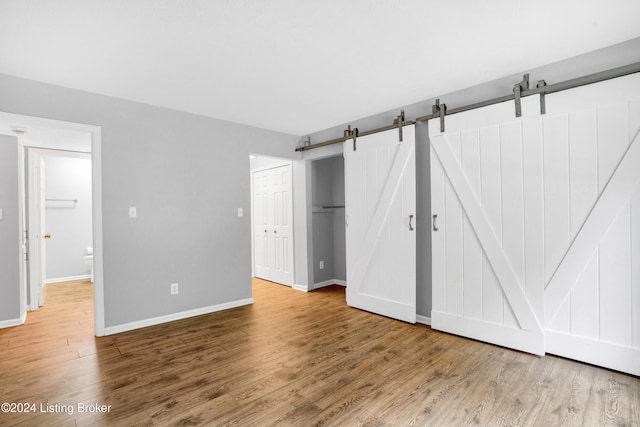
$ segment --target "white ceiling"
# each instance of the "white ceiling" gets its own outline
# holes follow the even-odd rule
[[[0,73],[21,77],[299,135],[306,134],[561,60],[640,36],[640,0],[535,0],[460,0],[456,1],[408,0],[102,0],[0,0]]]

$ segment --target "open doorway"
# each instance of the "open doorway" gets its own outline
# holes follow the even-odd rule
[[[336,284],[346,286],[346,251],[345,228],[345,194],[344,157],[340,155],[311,161],[312,199],[313,278],[313,289]]]
[[[86,262],[87,249],[92,246],[94,289],[94,329],[96,337],[104,335],[104,293],[102,277],[102,230],[101,163],[101,132],[100,127],[0,112],[0,134],[17,136],[19,173],[18,187],[20,214],[19,227],[22,238],[20,251],[24,253],[19,266],[21,272],[19,301],[22,324],[26,317],[27,309],[36,309],[44,302],[42,298],[42,286],[47,282],[47,278],[55,280],[74,279],[81,277],[91,277],[91,268]],[[60,209],[58,213],[76,211],[81,200],[86,219],[88,211],[88,224],[84,224],[83,242],[77,261],[83,266],[68,275],[52,270],[51,276],[46,273],[46,238],[49,233],[46,228],[47,206],[53,210]],[[68,181],[82,179],[90,195],[76,196],[72,194],[48,195],[43,191],[47,155],[50,163],[60,169],[65,169],[72,163],[83,162],[85,171],[83,177],[67,176]],[[39,259],[32,259],[34,248],[39,248]],[[33,176],[36,164],[40,176]]]
[[[30,310],[36,310],[45,304],[44,286],[70,281],[85,280],[89,286],[93,280],[92,201],[91,152],[66,150],[59,148],[36,148],[32,145],[63,146],[68,144],[56,144],[56,139],[38,131],[35,138],[25,139],[26,179],[26,219],[29,232],[28,245],[29,258],[28,279],[28,302]],[[82,133],[74,136],[80,141],[85,140],[84,146],[90,149],[90,134]],[[64,138],[71,137],[67,133]]]
[[[252,253],[252,276],[288,286],[294,287],[294,256],[292,163],[288,160],[251,155],[250,159],[251,181]]]

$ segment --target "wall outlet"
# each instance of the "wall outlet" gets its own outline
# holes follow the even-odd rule
[[[174,283],[170,285],[170,289],[171,295],[175,295],[179,293],[179,285],[178,283]]]
[[[319,263],[319,267],[320,269],[324,269],[324,261],[320,261]]]
[[[137,208],[135,207],[129,207],[129,217],[132,218],[136,218],[137,216]]]

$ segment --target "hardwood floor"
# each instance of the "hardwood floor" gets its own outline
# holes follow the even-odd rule
[[[283,426],[512,425],[556,426],[561,425],[640,425],[640,378],[551,356],[534,356],[438,332],[423,325],[411,325],[346,307],[343,287],[333,286],[307,293],[255,279],[253,305],[100,338],[93,337],[93,290],[90,282],[70,282],[48,286],[45,307],[30,313],[24,326],[0,330],[0,402],[35,405],[35,413],[0,413],[0,426],[81,425],[194,425]],[[87,411],[108,408],[106,413]]]

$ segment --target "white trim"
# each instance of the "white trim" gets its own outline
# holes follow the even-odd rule
[[[211,313],[241,306],[253,304],[255,299],[251,298],[248,298],[220,304],[190,310],[157,317],[104,328],[104,335],[110,335],[146,327],[174,321]]]
[[[424,316],[420,315],[416,315],[416,323],[418,323],[428,325],[430,326],[431,324],[431,318],[429,317]]]
[[[91,278],[91,274],[83,274],[85,275],[81,275],[73,276],[56,278],[48,279],[45,280],[45,284],[52,284],[65,282],[70,281],[89,279]]]
[[[71,130],[90,133],[92,144],[91,154],[92,160],[92,212],[94,259],[94,335],[99,336],[104,335],[105,319],[104,287],[103,276],[103,251],[102,196],[102,172],[101,127],[99,126],[18,114],[0,112],[0,121],[19,123],[24,126],[36,126]],[[21,294],[26,291],[27,282],[21,283]],[[22,307],[26,308],[26,301],[20,303]],[[20,180],[24,183],[24,175],[20,175]],[[22,235],[22,228],[19,233]]]
[[[0,329],[6,328],[23,325],[25,323],[26,319],[26,313],[22,314],[20,318],[1,321],[0,322]]]
[[[309,289],[307,285],[301,285],[297,284],[293,283],[295,284],[292,287],[293,289],[304,292],[309,292]]]
[[[105,312],[104,289],[103,266],[103,225],[102,202],[102,157],[101,128],[96,126],[91,126],[92,150],[92,204],[93,246],[93,272],[94,294],[94,332],[95,336],[101,336],[105,335]]]

